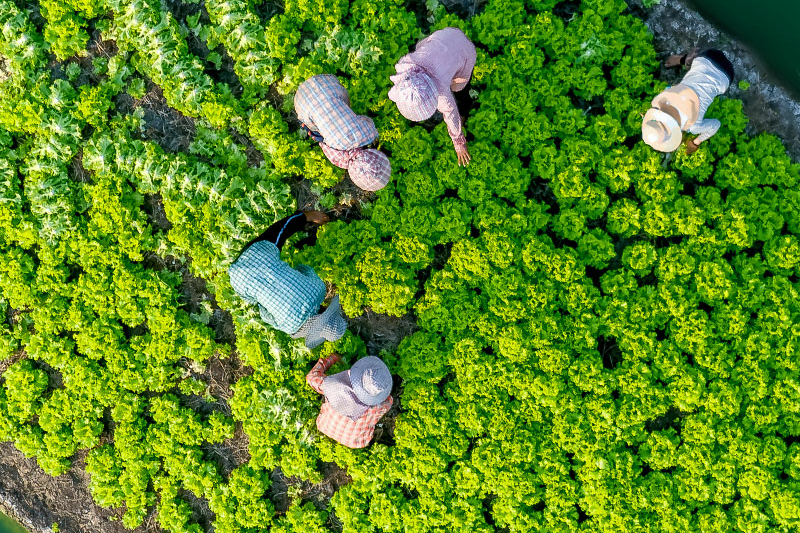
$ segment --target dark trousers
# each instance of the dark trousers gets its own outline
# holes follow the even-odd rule
[[[301,129],[303,129],[313,141],[318,142],[324,142],[324,139],[320,133],[311,129],[303,123],[301,123]]]
[[[716,67],[725,72],[729,79],[729,83],[732,83],[735,75],[733,64],[727,58],[721,50],[711,49],[701,53],[699,57],[704,57],[713,63]]]
[[[264,241],[269,241],[276,245],[280,251],[287,239],[296,233],[305,229],[306,219],[304,213],[300,212],[295,213],[276,222],[260,235],[248,243],[244,248],[245,249],[257,242]]]
[[[453,93],[459,112],[462,117],[468,116],[474,105],[474,101],[469,93],[472,88],[470,80],[464,88],[460,91]]]

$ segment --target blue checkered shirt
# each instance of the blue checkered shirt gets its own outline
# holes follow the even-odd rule
[[[262,241],[251,244],[229,268],[229,276],[232,287],[245,300],[259,306],[261,318],[267,323],[277,329],[289,334],[295,334],[309,317],[316,314],[326,294],[326,285],[309,266],[299,265],[296,270],[280,259],[280,252],[276,245],[268,241]]]
[[[378,132],[373,121],[368,117],[354,113],[349,105],[349,95],[336,76],[326,74],[316,75],[301,83],[294,98],[295,109],[299,120],[312,130],[319,132],[324,139],[324,143],[337,150],[349,150],[371,144],[378,138]]]

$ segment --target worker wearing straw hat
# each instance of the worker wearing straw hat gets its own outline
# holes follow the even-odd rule
[[[296,213],[275,223],[247,245],[229,269],[229,277],[231,285],[237,294],[249,303],[258,305],[261,317],[267,324],[296,338],[304,338],[307,348],[312,349],[326,341],[335,341],[343,336],[347,328],[347,324],[342,314],[337,294],[324,310],[320,308],[326,296],[326,285],[310,267],[303,265],[293,268],[280,258],[280,250],[288,238],[295,233],[304,229],[307,222],[324,225],[328,220],[328,216],[319,211],[306,211]]]
[[[734,77],[733,65],[720,50],[708,50],[697,56],[693,53],[672,56],[665,61],[665,66],[690,65],[690,70],[678,85],[668,88],[653,99],[651,107],[644,116],[642,126],[642,137],[645,143],[657,150],[664,152],[672,152],[681,145],[683,131],[698,135],[695,139],[685,141],[687,154],[695,153],[701,143],[713,136],[720,129],[720,120],[704,118],[706,111],[716,97],[726,92]]]
[[[476,48],[460,29],[449,27],[435,32],[418,43],[414,51],[402,57],[395,66],[397,74],[389,77],[394,84],[388,94],[389,98],[396,103],[401,114],[407,119],[418,122],[429,119],[437,110],[441,112],[456,152],[459,165],[466,166],[471,160],[463,130],[463,121],[454,92],[466,91],[476,60]]]
[[[368,446],[374,434],[375,427],[380,419],[391,407],[393,403],[391,392],[393,381],[389,370],[380,358],[370,356],[360,359],[348,370],[331,375],[326,375],[327,370],[342,358],[337,354],[333,354],[328,357],[319,360],[306,377],[307,383],[317,392],[325,396],[317,422],[317,428],[325,435],[350,448],[363,448]]]
[[[332,164],[347,170],[353,183],[365,191],[376,191],[387,185],[390,179],[391,167],[388,157],[384,153],[369,147],[378,139],[378,132],[371,118],[354,113],[350,106],[349,95],[336,76],[325,74],[313,76],[300,84],[294,98],[295,110],[303,128],[313,140],[318,142],[324,153]]]

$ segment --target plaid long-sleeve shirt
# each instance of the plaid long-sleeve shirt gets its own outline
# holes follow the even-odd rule
[[[266,323],[288,334],[295,334],[310,316],[316,313],[326,294],[326,285],[309,266],[299,265],[296,270],[280,259],[280,252],[276,245],[268,241],[260,241],[249,246],[229,268],[230,283],[237,294],[250,303],[258,304],[261,317]]]
[[[319,144],[323,152],[331,163],[336,166],[343,169],[348,169],[349,163],[360,149],[361,148],[357,148],[349,150],[336,150],[322,142],[319,143]]]
[[[324,145],[333,150],[347,151],[368,145],[377,140],[378,132],[373,121],[368,117],[356,114],[350,107],[349,95],[336,76],[324,74],[312,77],[300,84],[294,98],[295,109],[299,120],[309,128],[321,134]],[[330,158],[329,151],[325,153]]]
[[[354,420],[335,411],[327,401],[323,402],[320,413],[317,419],[317,427],[319,431],[347,447],[354,448],[363,448],[369,445],[374,434],[375,426],[381,418],[393,406],[393,400],[390,395],[385,401],[378,405],[371,407],[358,419]],[[318,393],[323,394],[322,385],[326,372],[334,363],[336,359],[336,354],[319,360],[306,377],[307,383]]]
[[[437,31],[418,42],[414,51],[400,58],[395,67],[399,75],[417,65],[431,76],[438,89],[437,109],[441,112],[454,146],[458,147],[466,145],[466,140],[462,132],[461,119],[453,93],[464,89],[471,77],[476,61],[476,48],[460,29],[449,27]],[[457,77],[466,81],[457,83],[454,81]]]

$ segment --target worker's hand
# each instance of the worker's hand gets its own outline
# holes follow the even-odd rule
[[[468,80],[467,78],[455,77],[454,77],[452,81],[453,84],[455,85],[466,84]]]
[[[466,146],[465,145],[455,148],[457,156],[458,161],[458,165],[466,167],[469,163],[471,161],[471,157]]]
[[[340,354],[336,353],[332,353],[330,356],[333,363],[334,364],[342,361]]]
[[[690,139],[686,138],[688,139],[685,141],[686,149],[686,155],[690,155],[694,153],[698,150],[699,146],[699,145],[695,143],[694,139]]]
[[[308,210],[303,212],[308,222],[310,222],[318,225],[322,225],[330,221],[330,219],[324,212],[316,210]]]
[[[667,58],[664,63],[665,68],[666,67],[674,67],[679,65],[680,61],[683,56],[682,54],[678,55],[672,55]]]

